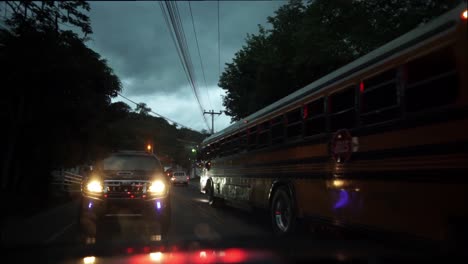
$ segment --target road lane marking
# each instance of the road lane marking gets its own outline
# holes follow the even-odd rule
[[[50,243],[62,235],[76,223],[74,222],[72,222],[57,232],[55,233],[46,240],[45,239],[44,244],[48,244]]]

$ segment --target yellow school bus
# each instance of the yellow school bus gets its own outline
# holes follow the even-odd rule
[[[432,241],[444,241],[468,222],[468,48],[467,37],[466,6],[461,5],[451,11],[421,26],[226,128],[204,140],[200,157],[207,165],[201,180],[202,186],[209,196],[210,203],[214,205],[227,201],[269,210],[274,231],[279,234],[287,234],[293,231],[299,218],[369,232],[373,231]]]

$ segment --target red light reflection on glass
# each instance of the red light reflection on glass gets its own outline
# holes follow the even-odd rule
[[[178,264],[182,264],[189,263],[189,259],[188,261],[187,256],[182,253],[170,253],[167,258],[168,262],[169,263]]]
[[[362,94],[364,91],[364,84],[361,80],[360,84],[359,89]]]
[[[126,248],[126,253],[128,254],[132,254],[134,251],[134,249],[130,247],[128,248]]]
[[[192,261],[190,262],[197,263],[216,263],[216,255],[214,252],[214,251],[209,250],[207,251],[202,251],[194,252],[194,253],[191,258]]]
[[[143,252],[145,253],[149,253],[150,251],[150,247],[147,246],[143,248]]]
[[[246,261],[247,257],[247,253],[242,250],[233,248],[235,249],[229,249],[225,251],[225,255],[223,259],[225,263],[237,263]]]
[[[306,104],[303,108],[303,119],[307,119],[308,115],[308,107]]]

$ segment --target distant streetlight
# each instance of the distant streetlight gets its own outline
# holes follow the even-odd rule
[[[196,149],[194,148],[192,148],[192,153],[195,153],[196,151]]]
[[[152,151],[152,147],[149,143],[147,146],[147,151],[150,152]]]

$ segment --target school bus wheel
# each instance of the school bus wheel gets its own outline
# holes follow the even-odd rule
[[[289,194],[285,187],[279,187],[274,192],[270,208],[270,216],[272,224],[273,231],[276,235],[281,236],[292,234],[294,232],[296,224],[296,214],[294,208],[292,199]]]

